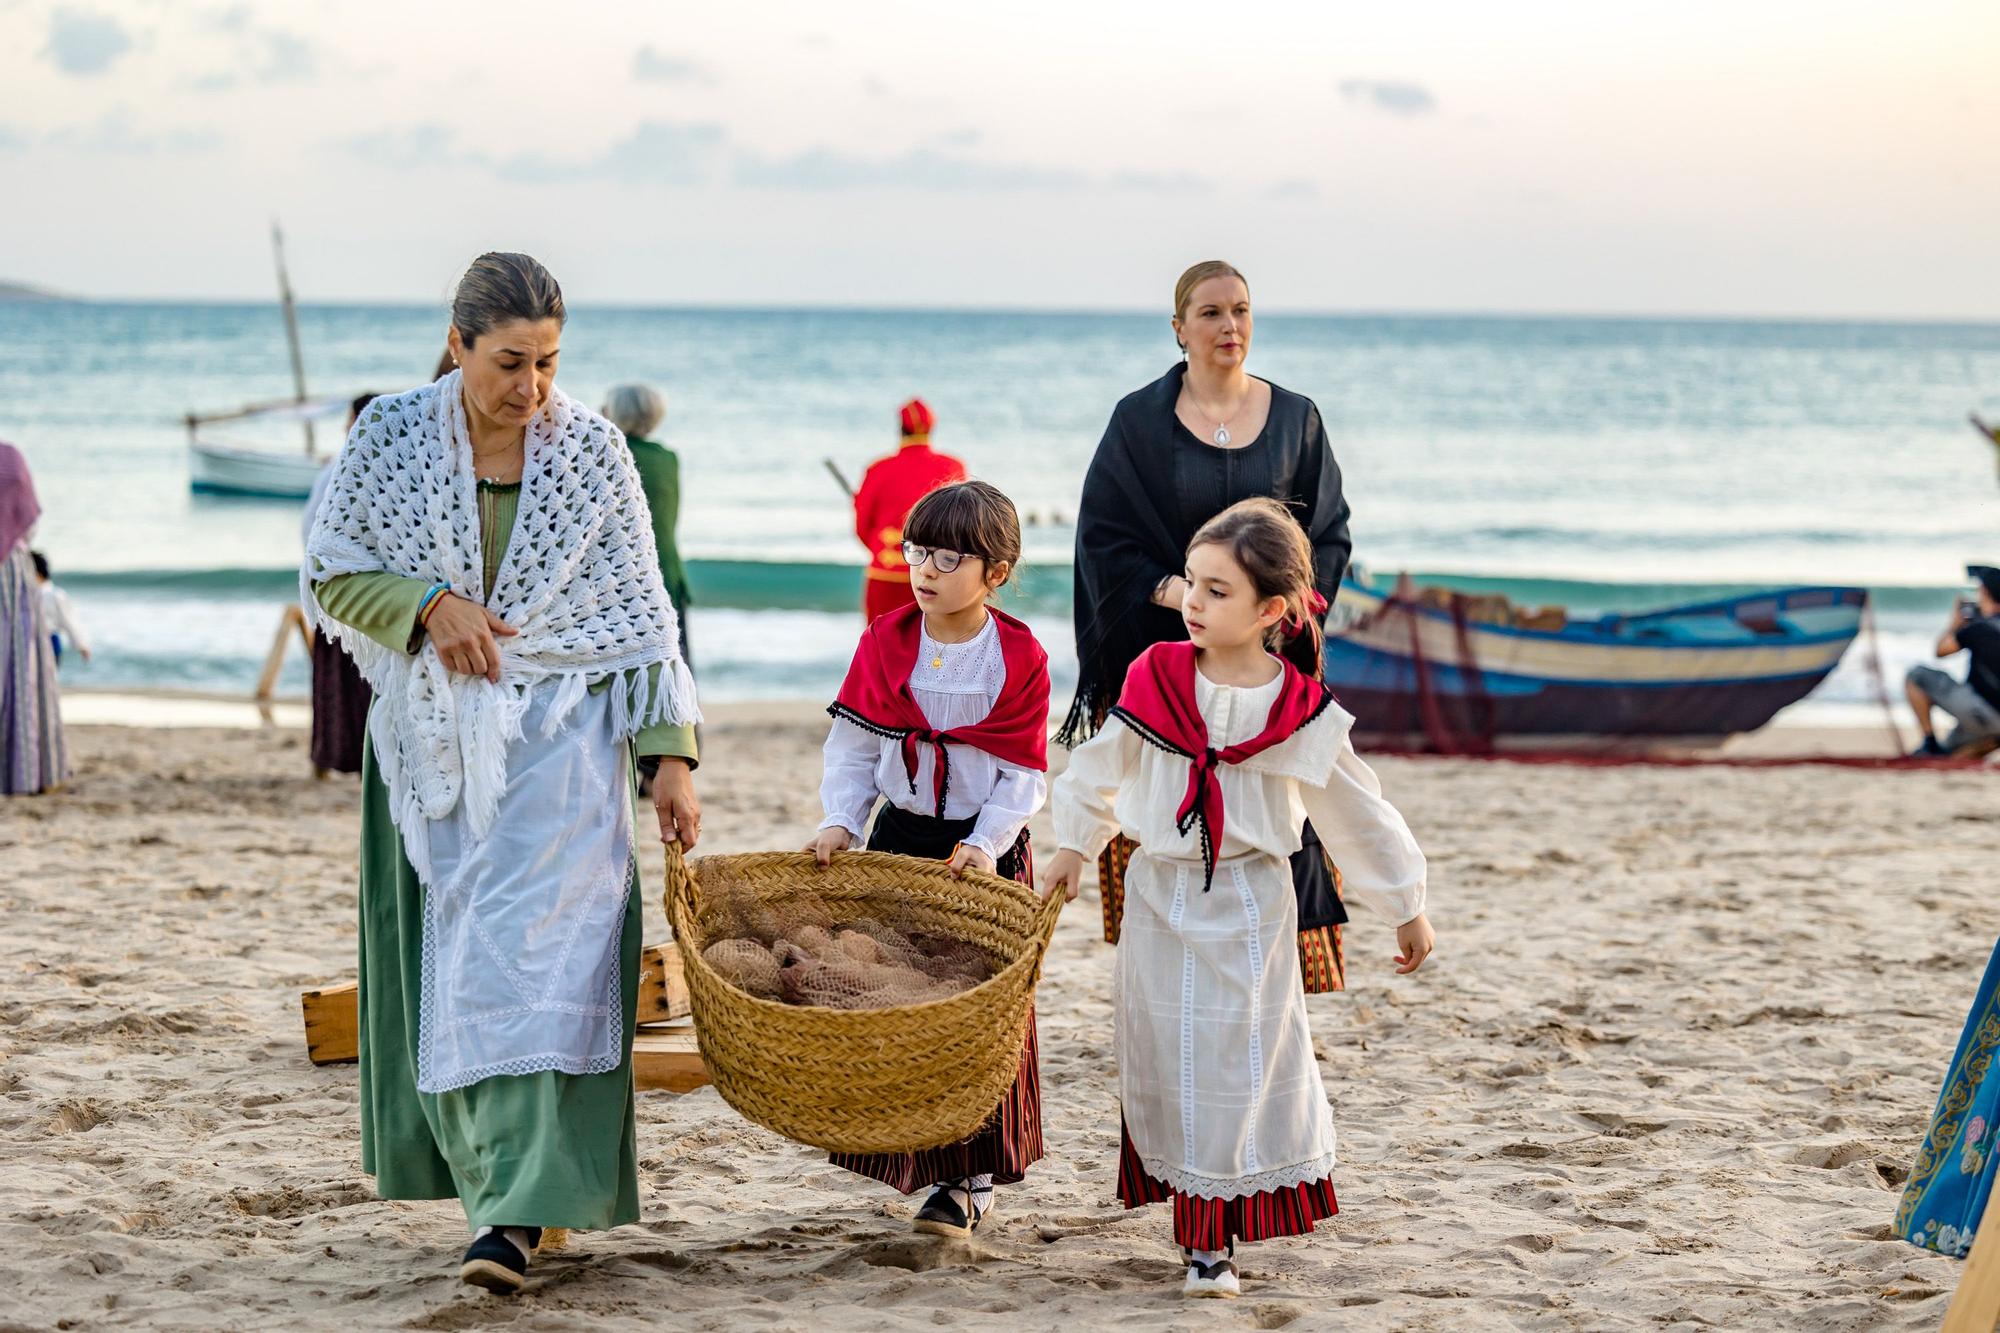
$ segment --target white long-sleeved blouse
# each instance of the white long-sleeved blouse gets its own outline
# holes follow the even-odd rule
[[[1343,895],[1399,926],[1425,911],[1426,861],[1401,814],[1382,795],[1378,778],[1356,755],[1349,740],[1354,717],[1331,703],[1321,715],[1290,738],[1238,764],[1218,766],[1225,813],[1219,858],[1257,853],[1286,858],[1300,848],[1302,824],[1309,818],[1342,875]],[[1058,844],[1093,859],[1119,830],[1152,855],[1193,860],[1201,857],[1199,830],[1177,831],[1174,816],[1186,793],[1190,761],[1148,743],[1113,715],[1094,738],[1072,752],[1067,770],[1054,784],[1053,823]],[[1209,728],[1209,743],[1217,749],[1251,739],[1264,729],[1282,677],[1258,687],[1219,686],[1196,672],[1197,704]]]
[[[916,790],[912,792],[899,741],[880,737],[846,720],[835,719],[825,745],[821,795],[825,816],[820,828],[842,827],[859,843],[876,800],[882,798],[907,811],[928,816],[936,813],[933,776],[936,762],[933,746],[920,746]],[[920,630],[919,649],[910,680],[912,695],[932,728],[942,731],[977,724],[992,711],[1006,682],[1006,667],[996,623],[990,615],[979,633],[962,644],[940,644]],[[977,818],[972,834],[964,840],[997,861],[1013,846],[1026,824],[1049,796],[1046,774],[1005,764],[977,748],[947,743],[950,777],[945,810],[946,819]]]

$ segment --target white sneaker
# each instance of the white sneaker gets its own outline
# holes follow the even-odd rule
[[[1184,1296],[1192,1298],[1217,1298],[1232,1299],[1241,1295],[1238,1271],[1232,1259],[1222,1258],[1210,1264],[1190,1259],[1183,1289]]]

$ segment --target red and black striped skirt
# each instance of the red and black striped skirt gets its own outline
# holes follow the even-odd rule
[[[1234,1240],[1252,1241],[1311,1233],[1316,1223],[1339,1212],[1331,1178],[1235,1198],[1205,1198],[1180,1193],[1147,1173],[1121,1121],[1121,1142],[1117,1189],[1119,1199],[1128,1210],[1154,1203],[1172,1202],[1175,1242],[1183,1248],[1214,1251],[1226,1249]]]
[[[897,1154],[832,1154],[832,1164],[880,1181],[907,1195],[962,1176],[992,1175],[995,1184],[1015,1184],[1024,1179],[1026,1169],[1044,1155],[1036,1026],[1031,1014],[1017,1076],[986,1127],[968,1139],[942,1147]],[[913,814],[885,803],[868,840],[869,849],[947,860],[958,842],[971,833],[975,820],[944,820]],[[1000,876],[1033,885],[1031,843],[1026,830],[995,868]]]

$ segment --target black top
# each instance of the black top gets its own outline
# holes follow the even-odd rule
[[[1955,634],[1956,641],[1971,655],[1967,683],[1996,710],[2000,710],[2000,617],[1977,619],[1960,627]]]
[[[1125,397],[1115,409],[1086,476],[1077,521],[1074,612],[1079,665],[1079,690],[1059,739],[1072,745],[1091,734],[1120,691],[1131,663],[1152,643],[1187,637],[1179,612],[1153,605],[1151,595],[1163,578],[1184,571],[1186,545],[1203,523],[1239,500],[1264,495],[1290,504],[1314,547],[1315,586],[1332,604],[1352,550],[1340,471],[1313,401],[1272,384],[1270,413],[1261,434],[1241,448],[1222,448],[1200,440],[1179,421],[1174,409],[1187,367],[1177,363],[1159,380]]]

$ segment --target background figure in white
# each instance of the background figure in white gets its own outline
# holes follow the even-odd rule
[[[59,666],[66,650],[73,646],[87,663],[93,653],[66,591],[54,584],[46,556],[40,552],[31,552],[31,558],[40,589],[45,631],[50,637],[53,652]]]

